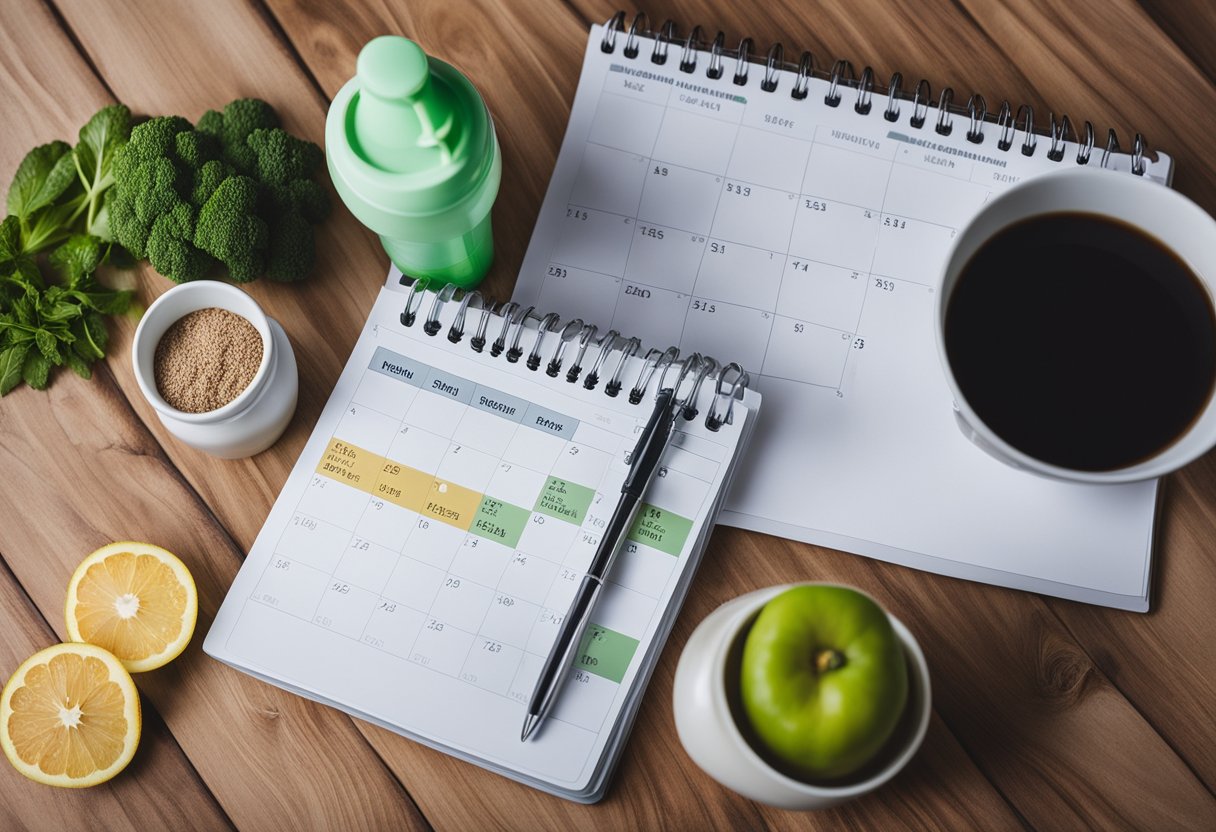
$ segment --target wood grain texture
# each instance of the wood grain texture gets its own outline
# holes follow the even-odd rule
[[[140,769],[97,792],[99,802],[132,791],[130,818],[152,818],[156,801],[223,808],[187,812],[202,827],[231,821],[242,828],[318,827],[567,828],[573,826],[695,828],[1216,828],[1216,621],[1210,612],[1216,599],[1216,457],[1209,456],[1171,479],[1164,517],[1154,614],[1139,616],[951,580],[739,530],[719,528],[652,683],[613,787],[604,803],[590,808],[559,801],[237,674],[201,655],[197,643],[174,665],[138,681],[184,756],[156,749],[156,774]],[[139,112],[197,115],[241,95],[257,95],[273,103],[289,129],[320,142],[325,106],[351,73],[361,43],[380,33],[403,33],[468,73],[496,117],[505,177],[494,213],[497,259],[486,287],[498,299],[509,295],[565,129],[589,22],[607,19],[616,5],[598,0],[495,3],[375,0],[344,6],[289,0],[223,0],[205,4],[58,1],[59,20],[36,0],[15,0],[0,27],[1,180],[32,144],[68,136],[113,94]],[[0,463],[11,508],[0,524],[0,549],[13,574],[7,584],[0,569],[0,625],[34,639],[51,637],[30,604],[57,630],[66,577],[82,554],[109,538],[145,537],[180,552],[196,574],[203,598],[202,633],[286,477],[349,352],[388,264],[375,239],[335,201],[335,212],[319,233],[320,274],[302,286],[253,285],[252,293],[291,335],[301,367],[301,400],[295,421],[275,448],[249,461],[220,462],[172,441],[138,393],[130,368],[131,321],[117,322],[111,358],[91,384],[65,376],[45,395],[23,388],[0,404]],[[841,581],[867,589],[914,630],[930,658],[936,713],[921,755],[888,788],[832,812],[808,816],[762,808],[714,784],[689,761],[675,737],[670,701],[675,660],[694,625],[718,604],[757,586],[802,579]],[[1215,97],[1211,10],[1200,2],[1039,0],[1007,6],[988,0],[863,0],[835,5],[773,0],[761,10],[739,3],[658,0],[645,6],[652,19],[724,28],[732,43],[745,35],[813,51],[821,67],[837,56],[940,86],[1032,104],[1041,121],[1050,106],[1130,134],[1138,128],[1178,161],[1177,188],[1216,210],[1216,175],[1204,154]],[[38,807],[67,826],[85,823],[91,809],[34,791],[9,770],[0,780],[15,825],[38,826]],[[146,268],[135,277],[145,304],[170,285]],[[6,635],[0,658],[11,667],[27,645]]]
[[[46,827],[75,828],[84,817],[93,819],[92,827],[99,830],[136,830],[154,828],[183,830],[232,828],[229,822],[155,711],[145,706],[140,747],[123,774],[102,787],[84,790],[55,790],[28,780],[8,769],[2,783],[4,800],[0,802],[0,828],[11,829]],[[7,569],[0,565],[0,608],[5,626],[0,627],[0,662],[5,676],[33,653],[60,641]],[[170,793],[175,799],[164,799]]]
[[[63,637],[62,604],[67,581],[79,560],[103,542],[124,539],[152,539],[180,555],[194,574],[200,594],[199,634],[204,633],[240,563],[241,552],[198,495],[191,490],[135,413],[111,371],[130,370],[130,321],[124,321],[116,334],[115,354],[90,382],[63,375],[46,395],[23,387],[6,398],[0,412],[0,461],[7,498],[19,501],[20,510],[7,512],[0,527],[0,548],[14,575],[58,634]],[[201,655],[201,635],[174,664],[136,678],[140,689],[161,716],[212,793],[234,823],[245,828],[271,828],[291,824],[370,829],[426,827],[410,799],[344,715],[261,684]],[[19,14],[6,16],[5,34],[26,47],[18,70],[0,79],[6,90],[28,85],[30,94],[0,99],[0,121],[40,126],[35,141],[71,136],[98,107],[111,102],[107,92],[48,11],[37,2],[22,2]],[[18,159],[32,142],[23,136],[19,144],[5,140],[3,159]],[[6,766],[1,781],[7,785],[22,778]],[[124,18],[114,17],[114,25],[130,28]],[[172,800],[172,788],[161,791],[160,798]],[[146,303],[154,293],[140,293]]]

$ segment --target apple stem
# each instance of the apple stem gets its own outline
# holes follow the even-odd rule
[[[823,673],[837,669],[845,664],[845,658],[844,654],[837,650],[830,648],[818,650],[814,659],[817,672]]]

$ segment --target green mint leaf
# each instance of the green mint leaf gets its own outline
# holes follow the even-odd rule
[[[28,344],[11,346],[0,353],[0,396],[5,395],[20,383],[22,379],[22,370],[26,356],[30,349]]]
[[[33,389],[42,390],[46,388],[49,382],[49,374],[52,363],[38,351],[30,351],[26,356],[22,368],[22,379]]]
[[[75,338],[72,348],[76,354],[87,361],[92,361],[104,358],[104,352],[93,343],[89,336],[83,316],[72,323],[72,332]]]
[[[89,311],[84,316],[73,323],[72,332],[76,339],[73,346],[81,357],[88,359],[102,359],[105,355],[105,350],[108,343],[108,334],[103,316],[95,311]]]
[[[104,317],[99,312],[87,312],[83,318],[85,326],[86,335],[99,352],[98,358],[102,358],[108,345],[109,336]]]
[[[91,378],[92,371],[89,363],[74,352],[68,351],[65,357],[66,364],[78,375],[82,378],[87,380]]]
[[[82,306],[69,300],[57,300],[53,302],[44,303],[39,309],[39,317],[44,325],[52,323],[68,322],[81,316],[84,310]]]
[[[82,172],[89,182],[97,183],[110,176],[114,153],[125,143],[129,136],[131,127],[131,113],[125,105],[117,104],[102,108],[80,129],[77,144],[73,151]]]
[[[36,326],[36,305],[37,289],[14,299],[11,306],[12,311],[16,318],[17,323],[26,326]]]
[[[113,163],[116,152],[128,141],[131,128],[131,113],[122,103],[101,108],[80,130],[78,143],[73,150],[74,164],[84,190],[85,227],[88,232],[107,241],[111,239],[107,209],[104,199],[105,192],[114,184]]]
[[[93,308],[106,315],[119,315],[128,311],[131,307],[133,292],[129,290],[107,290],[93,295]]]
[[[17,296],[41,292],[44,285],[41,273],[36,263],[29,256],[21,255],[16,259],[0,266],[0,283],[6,284],[15,291],[9,292],[0,291],[0,296]]]
[[[47,206],[33,213],[26,221],[26,232],[23,236],[21,246],[22,252],[31,255],[37,254],[44,249],[69,237],[69,223],[75,210],[72,203]]]
[[[45,329],[40,329],[35,332],[35,339],[36,345],[42,356],[48,360],[51,364],[58,365],[63,363],[63,359],[60,353],[58,340],[55,335]]]
[[[25,219],[41,208],[49,205],[62,194],[75,179],[75,165],[71,152],[71,147],[61,140],[36,147],[28,153],[18,167],[8,193],[7,204],[9,213]]]
[[[92,220],[87,223],[86,233],[106,242],[113,242],[113,236],[109,226],[109,201],[102,201],[96,208]]]
[[[15,215],[8,215],[0,224],[0,262],[12,260],[18,257],[21,253],[21,246],[20,219]]]
[[[69,286],[74,285],[96,270],[102,259],[101,243],[91,236],[78,234],[72,236],[69,240],[54,250],[49,257],[49,262],[63,277]]]

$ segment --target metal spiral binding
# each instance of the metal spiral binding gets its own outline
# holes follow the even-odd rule
[[[440,330],[439,315],[442,307],[453,298],[457,287],[452,284],[447,284],[436,294],[431,306],[431,309],[423,328],[426,334],[433,336]]]
[[[592,339],[596,336],[599,328],[594,325],[585,325],[583,330],[579,336],[579,348],[575,360],[567,373],[566,378],[569,383],[573,383],[577,381],[582,369],[582,362]],[[616,332],[612,330],[611,337],[616,338]]]
[[[566,323],[559,336],[558,344],[546,367],[546,374],[551,377],[556,378],[560,372],[563,355],[569,343],[577,337],[584,328],[583,319],[579,318]]]
[[[577,383],[589,347],[599,348],[581,386],[590,391],[598,385],[601,375],[606,375],[604,394],[616,398],[624,388],[623,374],[642,346],[639,338],[624,338],[614,329],[597,339],[598,328],[577,318],[563,323],[559,314],[551,312],[542,315],[531,306],[526,307],[514,302],[489,304],[480,292],[460,290],[448,283],[435,292],[421,330],[433,338],[443,330],[441,319],[445,305],[459,303],[445,337],[450,343],[462,342],[472,322],[471,313],[479,312],[468,346],[478,353],[485,349],[493,319],[501,321],[489,351],[492,357],[504,356],[509,363],[518,363],[525,353],[523,345],[529,319],[537,322],[524,365],[531,371],[539,371],[550,339],[556,337],[544,373],[551,378],[559,377],[571,344],[578,343],[565,377],[568,383]],[[716,360],[696,352],[681,360],[676,346],[665,350],[651,349],[645,354],[627,398],[630,404],[641,405],[657,374],[659,381],[657,389],[666,388],[669,371],[681,368],[674,387],[677,401],[685,420],[697,417],[696,402],[704,382],[719,370]],[[430,284],[426,278],[413,279],[402,276],[400,283],[409,287],[400,316],[401,325],[411,328],[416,322]],[[748,380],[746,372],[736,363],[719,372],[717,394],[741,399]],[[706,426],[716,431],[729,417],[730,401],[713,405]],[[721,377],[731,367],[732,376],[723,381]]]
[[[730,363],[719,373],[709,413],[706,418],[706,427],[712,431],[716,431],[731,421],[734,401],[742,399],[749,381],[748,373],[737,363]]]
[[[605,386],[605,394],[611,397],[618,396],[622,386],[621,378],[627,361],[637,353],[641,345],[640,339],[635,337],[627,340],[624,345],[618,352],[618,362],[613,372]]]
[[[541,361],[540,350],[545,337],[548,333],[556,330],[556,326],[560,321],[560,315],[551,312],[545,315],[540,324],[531,350],[525,365],[531,370],[537,370]]]
[[[844,88],[855,89],[854,110],[861,115],[868,115],[872,108],[871,98],[875,84],[874,72],[869,66],[855,79],[851,62],[837,59],[828,72],[817,70],[811,52],[803,52],[797,65],[785,63],[782,43],[772,43],[763,59],[753,58],[753,40],[745,37],[735,50],[724,49],[725,34],[720,30],[708,44],[702,40],[703,27],[695,26],[683,41],[679,70],[686,73],[697,72],[699,52],[708,52],[707,78],[722,78],[724,57],[735,58],[734,84],[748,86],[750,63],[763,63],[764,71],[759,87],[763,93],[778,93],[781,69],[797,73],[788,93],[796,100],[805,100],[812,76],[829,81],[824,105],[837,108],[842,100]],[[1019,147],[1021,154],[1032,157],[1038,150],[1038,135],[1051,140],[1047,158],[1055,162],[1065,161],[1064,142],[1073,141],[1076,145],[1075,163],[1089,165],[1094,145],[1094,127],[1085,121],[1085,135],[1075,135],[1068,116],[1051,116],[1048,127],[1035,127],[1033,109],[1027,105],[1018,106],[1015,117],[1009,101],[1004,101],[994,116],[981,95],[972,93],[963,107],[954,103],[953,91],[948,86],[939,94],[934,130],[941,135],[951,135],[954,115],[968,118],[967,141],[976,144],[985,143],[985,124],[994,123],[999,129],[997,149],[1006,152],[1012,149],[1016,131],[1025,136]],[[618,33],[626,33],[623,54],[628,59],[638,58],[641,37],[652,37],[655,44],[649,59],[658,65],[666,62],[669,44],[678,42],[676,23],[667,19],[656,34],[649,30],[645,13],[637,13],[626,31],[624,11],[619,11],[607,22],[601,44],[602,52],[614,54],[618,46]],[[891,76],[882,115],[887,122],[897,123],[901,116],[900,100],[913,103],[907,125],[915,130],[924,128],[931,107],[930,84],[922,78],[910,95],[902,90],[903,76],[897,72]],[[1146,173],[1146,141],[1141,133],[1133,135],[1130,172],[1141,177]],[[1111,129],[1098,164],[1107,167],[1112,155],[1119,152],[1119,141]]]

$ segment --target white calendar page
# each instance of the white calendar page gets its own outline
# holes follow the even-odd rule
[[[1057,483],[1006,467],[968,443],[954,423],[950,396],[935,352],[932,328],[936,286],[951,239],[985,201],[1013,183],[1075,163],[1077,145],[1068,142],[1061,162],[1046,159],[1049,140],[1039,135],[1033,156],[1020,152],[1027,134],[1015,131],[1010,151],[997,149],[998,127],[989,123],[979,145],[966,140],[967,119],[953,115],[951,136],[938,135],[934,107],[922,128],[911,127],[912,103],[903,100],[896,120],[885,120],[886,94],[876,90],[867,116],[854,111],[857,89],[842,88],[839,106],[826,106],[827,82],[812,79],[805,100],[792,99],[793,73],[779,72],[775,92],[761,91],[764,67],[751,64],[746,84],[733,83],[736,62],[727,58],[721,79],[708,79],[704,51],[691,74],[679,69],[682,47],[675,43],[664,66],[650,61],[655,42],[641,38],[637,58],[623,56],[624,33],[610,55],[600,49],[603,27],[593,27],[569,127],[515,291],[514,300],[594,321],[658,346],[672,343],[744,365],[768,404],[721,521],[942,573],[1128,609],[1147,609],[1157,482],[1098,488]],[[1163,155],[1148,164],[1148,177],[1168,182],[1170,160]],[[1113,155],[1110,165],[1127,169],[1129,157]]]
[[[519,741],[525,710],[539,671],[619,496],[629,452],[648,416],[657,376],[639,406],[572,383],[470,349],[468,336],[457,344],[423,334],[421,319],[407,329],[398,320],[404,296],[384,289],[320,419],[209,631],[204,648],[210,655],[283,686],[535,785],[585,800],[601,787],[702,550],[755,399],[734,403],[732,422],[710,432],[703,416],[712,384],[705,384],[699,418],[678,421],[676,433],[593,615],[571,678],[535,740]],[[639,368],[632,362],[623,377],[632,384]],[[454,306],[445,306],[444,334]]]

